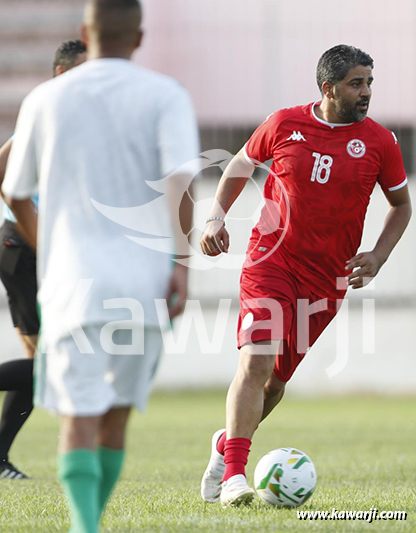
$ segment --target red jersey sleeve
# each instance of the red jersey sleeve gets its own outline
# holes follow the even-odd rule
[[[394,133],[389,131],[384,144],[384,152],[381,170],[377,180],[384,191],[393,191],[398,189],[407,184],[406,172],[404,168],[402,156],[398,141]]]
[[[276,112],[268,116],[265,120],[254,132],[243,148],[246,159],[253,164],[257,165],[266,161],[273,157],[273,150],[278,124],[278,113]]]

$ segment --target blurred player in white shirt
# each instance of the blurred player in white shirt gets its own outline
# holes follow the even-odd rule
[[[154,302],[176,292],[176,301],[170,300],[170,316],[182,311],[187,294],[187,268],[172,262],[170,256],[141,246],[125,235],[126,229],[101,213],[98,209],[106,205],[131,217],[129,209],[152,202],[158,196],[147,183],[171,175],[158,209],[148,210],[140,231],[151,234],[157,226],[159,235],[170,237],[173,233],[167,198],[184,191],[192,176],[196,174],[199,145],[196,121],[188,94],[175,80],[132,64],[130,57],[141,41],[141,9],[137,0],[91,0],[86,6],[82,36],[87,45],[88,61],[75,70],[38,87],[25,99],[20,112],[3,191],[24,231],[27,241],[38,250],[39,301],[42,314],[41,354],[37,370],[36,403],[60,414],[59,476],[68,495],[74,531],[92,532],[97,530],[101,513],[120,473],[124,455],[125,432],[130,406],[145,407],[153,370],[161,350],[161,334]],[[192,202],[184,197],[178,214],[185,234],[191,229]],[[39,188],[39,223],[37,235],[33,228],[34,210],[29,197]]]

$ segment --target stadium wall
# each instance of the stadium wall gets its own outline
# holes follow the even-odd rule
[[[416,53],[414,25],[416,18],[416,3],[412,0],[365,0],[351,0],[346,4],[329,0],[293,0],[289,3],[270,0],[207,0],[200,2],[189,0],[144,0],[146,33],[143,48],[137,52],[137,59],[143,64],[177,77],[192,93],[201,123],[219,125],[256,124],[275,109],[306,103],[319,98],[319,92],[315,80],[316,63],[323,51],[339,43],[354,44],[371,54],[375,62],[374,96],[371,106],[371,115],[382,123],[413,125],[416,120],[416,103],[411,90],[405,89],[416,84]]]

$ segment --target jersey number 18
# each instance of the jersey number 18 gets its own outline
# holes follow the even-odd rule
[[[333,161],[332,157],[328,155],[322,155],[319,153],[315,152],[311,155],[315,158],[315,161],[312,172],[311,177],[312,182],[316,181],[321,184],[327,183],[329,179],[331,171],[331,168]]]

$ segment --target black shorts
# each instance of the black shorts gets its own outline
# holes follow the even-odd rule
[[[36,266],[36,257],[35,253],[24,241],[15,228],[14,224],[6,220],[0,230],[0,278],[6,288],[9,306],[14,326],[19,328],[22,335],[34,335],[38,333],[40,327],[36,304],[37,289]]]

